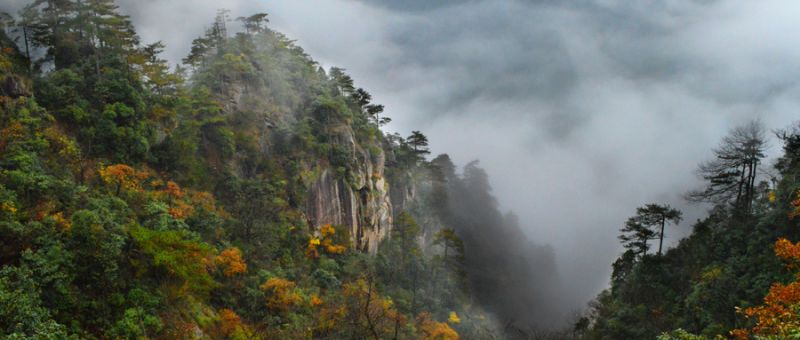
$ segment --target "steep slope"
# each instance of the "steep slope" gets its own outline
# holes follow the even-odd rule
[[[223,10],[207,33],[195,40],[184,66],[173,69],[160,57],[161,43],[141,45],[130,22],[110,1],[85,2],[65,0],[33,3],[14,29],[41,56],[29,61],[7,37],[2,38],[0,121],[0,336],[66,338],[419,338],[493,338],[501,331],[482,307],[495,284],[481,287],[479,304],[466,276],[494,280],[474,268],[471,252],[483,246],[472,241],[500,220],[492,219],[455,233],[431,224],[443,214],[422,214],[424,233],[407,210],[435,203],[413,193],[402,181],[430,168],[419,133],[414,140],[384,135],[382,109],[340,69],[323,70],[290,40],[266,27],[266,13],[243,18],[245,31],[229,35]],[[469,205],[475,209],[497,209],[486,202]],[[447,201],[459,201],[460,192],[446,192]],[[393,204],[394,191],[409,193]]]

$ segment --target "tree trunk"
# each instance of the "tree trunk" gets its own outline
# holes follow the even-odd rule
[[[662,215],[661,223],[660,238],[658,254],[659,256],[662,254],[662,250],[664,234],[665,220],[665,216]]]
[[[25,48],[27,60],[28,70],[29,76],[32,71],[32,64],[30,52],[29,48],[28,33],[28,27],[26,24],[22,29],[23,33],[23,37],[25,44]]]

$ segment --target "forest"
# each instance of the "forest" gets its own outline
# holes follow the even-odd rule
[[[557,281],[551,249],[527,240],[513,215],[500,212],[485,173],[475,161],[458,170],[446,154],[430,158],[427,137],[417,130],[406,136],[384,133],[380,127],[390,121],[383,108],[341,68],[324,69],[289,38],[269,28],[268,13],[232,18],[228,10],[220,10],[180,65],[171,65],[161,57],[163,42],[142,43],[129,19],[111,0],[34,0],[17,13],[3,15],[0,64],[0,337],[10,339],[311,339],[430,339],[495,338],[527,332],[543,319],[543,288]]]
[[[767,131],[757,120],[730,130],[713,152],[714,158],[700,164],[696,172],[706,183],[705,187],[686,193],[686,200],[708,203],[711,208],[707,217],[694,222],[691,235],[681,240],[676,247],[663,251],[661,244],[664,230],[681,221],[681,212],[667,205],[648,204],[635,209],[635,214],[622,225],[619,238],[626,250],[614,263],[610,288],[602,292],[574,327],[587,339],[703,339],[726,338],[749,339],[788,339],[800,336],[800,267],[800,236],[797,216],[800,216],[800,195],[798,179],[800,168],[800,130],[798,126],[772,131],[782,143],[783,154],[773,165],[764,164]],[[769,177],[759,174],[759,167],[770,168]],[[658,251],[650,251],[651,241],[659,240]]]
[[[271,28],[267,12],[233,18],[229,10],[219,10],[179,64],[164,60],[165,43],[141,41],[129,17],[111,0],[31,0],[17,13],[0,14],[0,339],[780,339],[800,337],[800,147],[800,125],[769,130],[758,119],[730,130],[713,151],[713,157],[695,169],[705,186],[687,192],[684,199],[709,208],[707,217],[685,222],[683,212],[663,202],[642,202],[619,227],[620,252],[606,289],[574,315],[565,312],[558,297],[561,284],[553,248],[529,238],[515,213],[503,211],[492,191],[488,174],[476,160],[459,167],[447,154],[433,155],[424,132],[386,133],[392,109],[380,104],[341,67],[324,67],[287,36]],[[692,233],[671,247],[664,238],[681,223],[691,223]],[[771,134],[781,142],[782,156],[773,164],[767,162],[766,147]]]

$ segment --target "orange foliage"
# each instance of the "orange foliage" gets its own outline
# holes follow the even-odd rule
[[[320,227],[320,232],[323,238],[334,235],[336,232],[335,228],[331,225],[329,224],[327,224]]]
[[[191,201],[193,206],[198,207],[206,211],[215,213],[223,217],[228,216],[225,212],[221,207],[217,207],[215,199],[212,194],[202,191],[198,191],[188,190],[186,193],[188,200]]]
[[[123,189],[125,190],[138,192],[142,190],[141,183],[151,175],[145,171],[138,171],[128,165],[122,164],[117,164],[105,167],[101,167],[98,171],[101,179],[105,184],[115,186],[118,194]]]
[[[800,329],[800,272],[796,276],[796,280],[786,285],[779,283],[774,283],[765,297],[763,305],[744,309],[738,311],[749,318],[758,320],[752,329],[737,329],[731,332],[731,335],[739,339],[749,339],[751,335],[766,336],[787,337]],[[800,259],[800,243],[796,244],[782,238],[775,243],[775,252],[777,256],[789,262],[788,267],[795,270]]]
[[[423,312],[418,315],[417,320],[418,329],[422,334],[420,339],[431,340],[455,340],[459,339],[458,333],[450,327],[447,323],[434,321],[429,312]]]
[[[176,183],[172,181],[168,181],[163,191],[171,198],[174,199],[182,199],[185,194],[181,189]]]
[[[287,311],[292,308],[301,304],[303,300],[296,288],[296,284],[292,281],[280,278],[270,278],[265,283],[260,286],[261,290],[268,293],[267,304],[268,308],[275,311]]]
[[[171,216],[177,219],[184,219],[194,214],[198,208],[208,212],[217,214],[225,218],[226,214],[222,209],[217,207],[213,195],[207,192],[194,191],[189,189],[183,189],[176,183],[172,181],[167,181],[165,185],[161,180],[154,180],[150,184],[155,187],[161,187],[163,184],[163,188],[156,193],[157,197],[165,198],[169,205],[168,212]]]
[[[173,218],[180,219],[184,219],[192,215],[194,211],[194,207],[193,207],[185,202],[181,201],[176,201],[168,208],[168,212]]]
[[[228,337],[234,333],[237,329],[242,327],[242,323],[241,319],[233,310],[225,308],[219,311],[220,325],[220,332],[226,337]]]
[[[326,252],[330,254],[341,254],[345,252],[347,248],[345,246],[339,245],[334,245],[330,239],[325,239],[322,244],[325,248]]]
[[[774,250],[777,256],[784,260],[788,262],[788,266],[791,268],[795,268],[798,262],[800,262],[800,243],[795,244],[784,238],[782,238],[776,241]]]
[[[217,264],[222,267],[224,276],[231,277],[237,274],[241,274],[246,272],[247,266],[242,257],[241,252],[238,248],[230,248],[223,251],[215,258]]]
[[[323,304],[324,302],[317,294],[313,294],[310,301],[312,306],[317,307]]]

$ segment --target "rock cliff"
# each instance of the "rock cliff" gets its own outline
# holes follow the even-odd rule
[[[364,148],[356,142],[350,129],[345,129],[336,137],[336,143],[346,146],[353,158],[349,176],[341,176],[329,167],[323,167],[318,178],[309,188],[305,211],[310,226],[315,229],[326,224],[346,226],[350,232],[352,247],[373,254],[378,250],[378,245],[389,233],[392,223],[392,203],[389,194],[389,186],[384,177],[384,168],[385,158],[383,150],[379,148]]]

